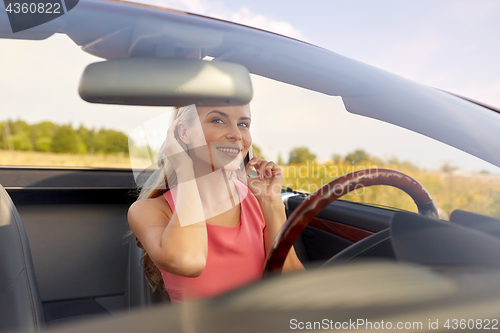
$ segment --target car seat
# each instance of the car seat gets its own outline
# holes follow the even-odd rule
[[[18,212],[6,190],[0,184],[0,332],[8,331],[39,332],[45,322],[41,300],[36,279],[27,235]]]
[[[128,240],[128,254],[127,273],[125,287],[125,308],[130,310],[134,308],[146,308],[156,303],[170,302],[167,294],[161,294],[157,292],[153,293],[151,288],[145,277],[144,268],[141,263],[141,259],[144,251],[136,245],[135,237],[132,233]]]

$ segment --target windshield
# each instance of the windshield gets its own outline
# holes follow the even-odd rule
[[[7,66],[1,66],[2,91],[0,129],[0,164],[7,166],[36,166],[130,168],[141,170],[153,165],[169,125],[171,108],[93,104],[83,101],[78,94],[80,75],[89,63],[124,57],[124,52],[130,52],[129,56],[182,56],[203,58],[207,61],[228,61],[244,64],[251,73],[254,96],[251,104],[254,154],[276,161],[285,170],[284,187],[300,192],[312,193],[331,180],[354,171],[371,168],[388,168],[404,172],[421,182],[434,198],[444,220],[453,210],[460,209],[500,217],[500,170],[496,144],[499,140],[500,117],[491,111],[433,89],[419,85],[341,56],[303,43],[237,26],[190,17],[190,25],[184,25],[174,13],[166,11],[159,16],[148,16],[148,9],[143,9],[144,18],[133,23],[126,10],[107,17],[110,22],[108,30],[70,31],[66,34],[55,34],[42,41],[0,39],[2,58]],[[394,188],[374,187],[351,193],[343,199],[415,211],[416,207],[408,196]],[[93,7],[97,4],[90,1],[75,9],[71,22],[87,22],[90,17],[96,19]],[[236,31],[249,37],[245,42],[235,36]],[[112,10],[107,3],[99,10]],[[197,38],[181,39],[189,33]],[[175,35],[173,28],[186,34]],[[131,44],[124,36],[133,36]],[[51,30],[49,25],[39,29]],[[87,52],[82,52],[76,41]]]

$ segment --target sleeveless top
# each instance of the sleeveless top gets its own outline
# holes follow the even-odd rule
[[[215,296],[257,280],[261,279],[266,257],[265,252],[263,232],[265,225],[265,221],[256,198],[244,184],[234,179],[234,181],[239,197],[243,199],[240,204],[240,223],[235,226],[222,226],[206,223],[208,239],[208,250],[206,266],[201,275],[197,277],[184,277],[167,272],[160,269],[165,286],[172,303],[178,303],[185,299],[197,299]],[[178,189],[174,188],[163,194],[173,213],[175,208],[173,198]]]

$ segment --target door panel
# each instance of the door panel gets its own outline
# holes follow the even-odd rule
[[[135,200],[133,176],[131,170],[93,169],[32,168],[12,168],[2,167],[0,171],[0,182],[7,190],[18,210],[28,235],[39,288],[47,320],[58,321],[64,318],[123,310],[128,248],[126,235],[129,230],[127,219],[128,206]]]
[[[48,205],[18,205],[18,210],[26,229],[33,254],[33,260],[42,300],[47,301],[105,296],[110,295],[123,294],[124,290],[127,249],[125,245],[125,233],[129,230],[126,218],[128,204],[74,204]]]
[[[304,258],[310,263],[319,263],[324,262],[351,245],[373,234],[389,227],[389,222],[396,211],[361,204],[352,202],[338,200],[333,202],[317,215],[303,231],[300,238],[300,254],[299,258],[304,262]],[[307,194],[299,194],[294,196],[289,196],[285,198],[286,213],[288,217],[307,198]]]

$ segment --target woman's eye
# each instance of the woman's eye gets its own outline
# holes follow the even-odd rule
[[[249,124],[244,122],[240,123],[239,122],[239,126],[245,127],[249,127]]]
[[[214,123],[222,124],[224,122],[222,121],[224,120],[220,119],[217,118],[211,121]]]

